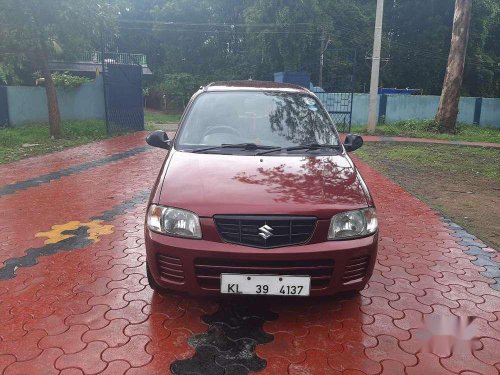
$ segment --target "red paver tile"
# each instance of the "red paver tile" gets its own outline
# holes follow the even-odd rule
[[[263,326],[264,331],[269,333],[274,334],[278,332],[285,332],[292,333],[296,337],[303,336],[308,333],[308,328],[300,324],[300,319],[294,314],[288,314],[281,314],[277,320],[265,322]],[[336,321],[335,321],[339,327],[341,327],[341,323]]]
[[[68,325],[75,325],[79,324],[87,326],[90,329],[99,329],[104,327],[109,324],[109,320],[105,319],[105,315],[110,309],[110,307],[105,305],[95,305],[86,312],[81,314],[75,315],[69,315],[64,322]]]
[[[355,370],[362,371],[367,374],[379,374],[382,370],[380,363],[369,358],[365,353],[365,347],[359,343],[349,342],[344,345],[344,353],[328,356],[328,365],[336,371]]]
[[[312,349],[306,351],[307,357],[304,362],[297,364],[291,364],[288,369],[290,375],[300,375],[305,374],[316,375],[336,375],[340,373],[328,367],[328,354],[323,351]]]
[[[473,355],[482,362],[493,366],[497,365],[497,368],[500,363],[500,339],[497,339],[488,337],[484,337],[478,340],[484,345],[480,350],[473,350]]]
[[[498,295],[491,295],[489,294],[483,295],[484,302],[482,303],[477,304],[477,307],[486,312],[492,312],[490,313],[499,312],[500,310],[500,293],[496,294]],[[471,298],[468,299],[471,300]]]
[[[464,253],[468,248],[461,245],[437,214],[423,203],[364,164],[356,161],[371,188],[378,207],[381,227],[379,259],[369,285],[357,297],[350,299],[334,298],[311,301],[281,300],[271,308],[279,314],[278,320],[264,323],[263,330],[276,336],[272,343],[257,346],[256,352],[268,361],[265,373],[303,372],[357,374],[401,373],[423,372],[441,374],[461,368],[478,373],[495,370],[494,364],[500,333],[500,314],[498,307],[498,292],[487,286],[494,281],[480,274],[485,268],[470,263],[477,258]],[[35,267],[18,269],[16,278],[0,282],[0,316],[7,317],[0,328],[0,369],[34,361],[59,351],[60,358],[47,359],[47,367],[54,363],[61,374],[78,373],[166,373],[174,360],[192,357],[195,351],[187,344],[189,336],[208,330],[200,316],[213,313],[215,303],[207,300],[169,295],[162,297],[152,292],[145,279],[143,224],[145,204],[125,210],[106,224],[113,225],[113,233],[102,237],[100,241],[78,250],[41,258]],[[149,188],[162,161],[161,152],[151,151],[33,188],[0,198],[7,208],[0,219],[0,241],[10,252],[0,249],[0,262],[8,257],[23,255],[27,248],[42,246],[44,239],[34,235],[55,225],[77,220],[83,223]],[[417,340],[417,331],[422,325],[423,313],[433,316],[477,315],[471,326],[484,337],[475,344],[472,359],[460,352],[438,361],[445,354],[418,353],[422,343]],[[33,158],[19,176],[36,176],[37,171],[57,170],[59,165],[78,165],[78,160],[65,159],[64,155],[82,155],[82,151],[64,151],[56,158]],[[111,152],[143,144],[143,135],[134,135],[125,142],[119,138],[101,143],[98,154],[106,155],[106,144]],[[19,216],[18,209],[28,198],[35,206],[29,216]],[[130,181],[127,186],[117,186],[116,181]],[[66,191],[80,198],[68,200]],[[446,370],[442,366],[445,360],[451,361]],[[93,155],[83,156],[93,161]],[[9,171],[9,179],[16,175]]]
[[[480,272],[476,270],[472,269],[464,269],[465,273],[466,274],[460,275],[458,275],[460,279],[470,283],[472,283],[476,281],[482,281],[489,284],[493,284],[494,280],[484,276],[480,274]],[[469,287],[471,286],[466,286]]]
[[[451,356],[447,358],[442,358],[441,363],[445,368],[453,372],[470,371],[474,371],[484,375],[498,375],[498,369],[492,366],[477,359],[472,353],[472,349],[470,345],[464,344],[456,345]]]
[[[467,281],[461,278],[465,276],[466,275],[457,275],[456,273],[448,272],[444,271],[446,272],[442,272],[443,276],[439,278],[435,278],[435,281],[440,284],[448,286],[453,284],[460,285],[466,288],[469,288],[475,286],[469,281]]]
[[[86,374],[96,374],[106,369],[107,363],[102,360],[101,355],[108,346],[103,342],[97,341],[89,343],[85,349],[74,354],[64,354],[57,359],[55,363],[55,367],[61,370],[68,368],[79,368]]]
[[[309,327],[309,331],[307,335],[297,338],[292,340],[294,346],[299,348],[316,349],[325,351],[329,353],[342,352],[343,350],[342,344],[339,343],[331,339],[329,330],[322,326],[312,326],[314,327]]]
[[[418,281],[418,277],[408,272],[412,269],[410,268],[406,269],[400,266],[391,266],[389,271],[382,271],[382,275],[386,277],[394,280],[395,279],[405,279],[411,282],[413,282]]]
[[[308,345],[315,339],[314,335],[319,331],[314,329],[313,331],[306,336],[296,339],[292,334],[284,332],[279,332],[274,334],[274,340],[270,343],[263,345],[258,345],[256,349],[256,353],[260,358],[276,357],[280,357],[291,363],[300,363],[306,360],[306,349],[316,349],[320,350],[324,347],[330,347],[334,350],[338,351],[342,351],[342,346],[337,345],[333,342],[329,342],[328,333],[329,332],[323,333],[322,337],[318,337],[319,344]]]
[[[11,364],[15,362],[16,362],[16,357],[12,355],[4,354],[0,354],[0,374],[4,374],[4,370]]]
[[[411,282],[411,286],[418,289],[425,291],[425,289],[436,289],[442,292],[446,292],[452,290],[449,286],[438,283],[437,283],[435,279],[429,276],[425,275],[420,275],[419,280],[415,282]]]
[[[112,375],[125,374],[130,367],[130,363],[120,360],[116,360],[118,361],[114,361],[110,362],[104,371],[99,374],[101,375]]]
[[[372,303],[365,306],[361,306],[361,311],[369,315],[384,314],[389,316],[395,319],[400,319],[404,317],[403,311],[391,307],[389,303],[390,301],[384,298],[380,297],[371,297]]]
[[[423,323],[423,318],[424,314],[422,312],[413,310],[404,310],[404,316],[402,319],[398,319],[394,320],[394,325],[404,330],[409,330],[413,328],[418,328],[422,327]]]
[[[397,294],[390,291],[389,292],[389,287],[385,288],[384,284],[374,281],[370,281],[366,288],[360,292],[360,294],[368,298],[377,296],[378,297],[383,297],[389,300],[394,301],[398,299],[399,298]]]
[[[489,283],[486,283],[482,281],[473,281],[474,287],[470,288],[466,288],[467,292],[477,296],[482,296],[486,294],[493,295],[495,295],[499,293],[499,292],[491,288]]]
[[[385,360],[381,362],[382,368],[383,366],[383,371],[380,375],[399,375],[404,374],[405,368],[405,367],[402,363],[392,360]]]
[[[457,301],[461,299],[468,300],[472,301],[472,302],[480,304],[486,300],[484,298],[476,295],[470,292],[469,290],[473,290],[473,288],[466,288],[460,285],[454,285],[450,285],[451,291],[443,293],[444,297],[450,300]]]
[[[114,281],[108,282],[108,287],[112,289],[121,288],[126,290],[130,292],[137,292],[147,288],[139,282],[145,277],[143,274],[130,274],[125,279]]]
[[[84,333],[82,337],[82,342],[89,343],[93,341],[104,341],[110,348],[119,346],[124,344],[128,342],[130,338],[124,334],[125,328],[131,324],[126,319],[114,319],[106,326],[100,329],[94,330],[88,330]]]
[[[416,296],[421,296],[425,295],[425,291],[424,290],[413,287],[409,281],[405,279],[395,279],[395,284],[386,286],[386,289],[391,292],[397,295],[400,293],[408,293],[412,294]],[[395,299],[399,299],[399,297]]]
[[[363,330],[363,327],[368,324],[372,324],[375,322],[375,318],[372,318],[372,320],[363,322],[356,319],[347,319],[343,320],[340,328],[332,329],[329,334],[330,338],[334,341],[340,344],[345,345],[346,343],[353,342],[361,344],[365,347],[372,347],[376,345],[377,341],[375,337]]]
[[[431,306],[435,304],[441,304],[446,306],[450,308],[455,308],[459,307],[459,303],[454,299],[446,297],[449,296],[453,296],[453,294],[448,294],[444,293],[444,294],[440,291],[436,289],[425,289],[425,296],[420,296],[416,298],[418,302],[426,305]],[[450,285],[451,288],[458,287],[462,286]]]
[[[363,330],[369,335],[375,337],[382,335],[389,335],[394,337],[400,340],[409,340],[410,336],[409,332],[398,327],[394,323],[394,319],[386,315],[378,314],[374,316],[375,320],[373,324],[363,326]]]
[[[4,373],[6,375],[15,375],[38,374],[48,375],[52,374],[56,375],[59,374],[59,370],[54,367],[54,362],[63,354],[62,350],[55,348],[51,348],[43,351],[40,355],[35,358],[25,361],[20,362],[20,361],[14,363],[7,367]]]
[[[152,356],[146,352],[146,345],[151,341],[151,337],[141,335],[131,337],[127,343],[121,346],[114,348],[107,348],[102,354],[102,358],[107,362],[118,360],[128,361],[132,367],[140,367],[145,365],[152,360]]]
[[[61,375],[85,375],[83,371],[81,369],[75,368],[68,368],[63,370],[58,374]]]
[[[137,324],[129,324],[125,327],[124,331],[125,335],[130,337],[136,335],[145,335],[151,337],[153,337],[158,341],[167,337],[170,335],[170,330],[164,327],[164,322],[168,319],[165,315],[157,313],[152,313],[145,322]]]
[[[103,296],[109,293],[112,290],[106,285],[112,280],[109,278],[105,278],[101,277],[96,279],[92,283],[86,284],[80,284],[76,285],[73,289],[74,292],[89,292],[96,296]]]
[[[130,323],[135,324],[141,323],[147,320],[148,316],[147,314],[143,313],[142,309],[147,305],[144,301],[133,301],[123,308],[114,310],[110,310],[106,312],[105,317],[106,319],[111,320],[121,318],[128,320]]]
[[[457,308],[452,308],[451,311],[458,316],[470,316],[479,317],[491,322],[496,321],[497,317],[493,313],[485,311],[478,307],[480,306],[468,300],[460,300],[456,301],[461,305]]]
[[[285,358],[279,357],[274,357],[270,358],[265,358],[267,362],[266,368],[260,372],[259,371],[259,375],[269,375],[284,374],[288,374],[288,368],[290,364]]]
[[[188,345],[188,338],[192,336],[193,333],[187,330],[180,328],[175,328],[171,330],[171,334],[162,339],[157,339],[152,335],[153,341],[146,345],[146,352],[153,355],[155,357],[164,355],[168,352],[173,358],[180,359],[184,359],[192,357],[194,354],[194,349]]]
[[[124,299],[124,295],[128,292],[127,289],[112,289],[108,294],[101,296],[95,296],[89,299],[88,304],[91,305],[108,305],[111,309],[115,310],[123,308],[127,306],[129,302]]]
[[[37,330],[43,330],[49,335],[57,335],[64,332],[70,328],[64,324],[64,318],[58,314],[54,313],[48,317],[36,320],[31,320],[26,323],[24,327],[26,331]]]
[[[406,366],[413,366],[417,364],[417,359],[415,356],[401,350],[398,344],[398,340],[394,337],[386,335],[381,335],[377,337],[378,343],[376,347],[371,348],[367,348],[365,352],[367,357],[377,362],[381,362],[383,360],[390,359],[395,360],[402,363]]]
[[[430,353],[417,353],[417,355],[419,362],[414,366],[406,368],[406,374],[411,375],[432,374],[447,375],[451,375],[456,374],[449,371],[442,367],[439,361],[440,358]]]
[[[395,280],[388,278],[382,275],[381,271],[375,269],[371,278],[370,281],[375,282],[381,283],[385,285],[386,286],[395,284]]]
[[[82,325],[73,325],[66,331],[57,335],[50,336],[46,336],[39,341],[38,345],[40,349],[59,348],[63,350],[65,354],[77,353],[85,348],[86,343],[82,341],[82,335],[90,329],[86,326]]]
[[[7,354],[14,355],[17,361],[26,361],[31,360],[35,358],[41,354],[42,350],[39,350],[38,343],[42,338],[46,336],[46,332],[42,330],[33,330],[35,331],[30,331],[24,336],[20,339],[12,341],[0,341],[0,354]]]

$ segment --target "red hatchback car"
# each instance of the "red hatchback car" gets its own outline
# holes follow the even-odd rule
[[[149,145],[169,150],[149,200],[145,230],[148,280],[154,290],[175,290],[197,295],[245,294],[258,295],[304,296],[329,295],[344,291],[361,290],[371,276],[377,255],[378,225],[374,204],[366,185],[347,153],[361,147],[363,139],[356,135],[348,135],[343,145],[329,115],[315,95],[300,86],[256,81],[233,81],[214,83],[200,89],[192,98],[183,115],[178,132],[173,140],[169,140],[165,132],[158,130],[147,137]]]

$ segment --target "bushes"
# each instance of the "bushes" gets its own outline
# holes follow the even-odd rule
[[[68,72],[60,73],[61,72],[52,73],[52,78],[56,87],[65,88],[75,88],[80,86],[93,80],[89,78],[80,76],[73,75]],[[42,77],[40,72],[37,72],[33,75],[36,80],[42,78]]]
[[[165,110],[171,112],[175,112],[182,111],[188,103],[191,96],[203,85],[208,83],[213,80],[208,76],[201,76],[188,73],[175,73],[171,74],[165,74],[159,82],[153,84],[147,88],[148,92],[148,107]]]

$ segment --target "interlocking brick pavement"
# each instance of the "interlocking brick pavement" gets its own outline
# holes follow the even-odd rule
[[[173,294],[157,295],[147,286],[143,232],[145,201],[163,160],[164,151],[152,149],[127,153],[144,146],[144,133],[139,133],[0,166],[0,188],[10,186],[9,194],[0,195],[0,276],[0,354],[0,374],[165,374],[169,373],[242,374],[260,370],[262,374],[450,374],[465,373],[498,374],[500,369],[500,273],[498,253],[455,224],[441,217],[422,202],[360,161],[355,160],[370,187],[378,207],[381,228],[379,256],[372,279],[360,294],[310,299],[246,299],[218,301]],[[37,184],[37,177],[51,175]],[[57,173],[70,168],[71,173]]]

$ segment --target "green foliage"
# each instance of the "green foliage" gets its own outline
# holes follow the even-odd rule
[[[363,160],[370,161],[377,161],[383,165],[395,161],[404,161],[422,169],[423,174],[427,170],[431,170],[438,174],[440,170],[446,173],[466,174],[470,175],[472,174],[476,177],[490,178],[496,181],[500,182],[500,170],[498,166],[500,162],[500,150],[491,148],[472,147],[453,145],[421,144],[406,144],[368,143],[356,152]]]
[[[366,91],[369,86],[370,69],[367,57],[371,56],[375,7],[375,0],[141,0],[54,0],[41,2],[36,0],[3,0],[0,13],[0,76],[5,82],[4,56],[1,52],[6,51],[16,56],[15,71],[9,71],[8,77],[19,77],[27,82],[38,64],[32,53],[41,47],[57,58],[70,58],[87,49],[99,48],[99,33],[103,25],[109,36],[108,47],[131,53],[145,53],[148,57],[148,63],[155,74],[155,80],[150,85],[152,95],[161,91],[167,92],[182,83],[193,89],[208,80],[253,79],[273,80],[273,72],[303,70],[311,73],[313,82],[317,84],[322,33],[331,42],[325,53],[324,86],[335,88],[343,77],[351,73],[347,50],[355,48],[358,54],[356,74],[358,91]],[[425,94],[440,95],[449,52],[455,0],[392,0],[385,3],[383,55],[390,60],[381,67],[381,86],[422,88]],[[498,0],[474,0],[472,26],[462,94],[473,96],[500,97],[500,4]],[[172,105],[182,107],[186,101],[186,93],[170,98]],[[116,28],[115,17],[121,17],[120,27]]]
[[[74,121],[74,122],[62,122],[62,135],[60,139],[56,140],[52,140],[49,136],[49,128],[47,124],[30,124],[14,127],[0,128],[0,164],[6,163],[30,156],[39,155],[63,149],[67,147],[79,145],[106,138],[106,128],[103,121]]]
[[[358,51],[357,72],[357,91],[363,91],[369,87],[370,67],[365,57],[370,56],[372,48],[375,0],[247,0],[243,1],[225,0],[146,0],[132,3],[126,19],[133,21],[120,29],[124,51],[138,49],[148,55],[149,63],[161,82],[165,74],[188,73],[198,77],[209,77],[215,79],[259,79],[272,80],[274,72],[304,70],[311,73],[313,82],[317,84],[322,31],[331,42],[325,54],[324,87],[336,87],[342,78],[351,73],[349,58],[344,55],[348,49],[354,48]],[[381,86],[423,88],[425,94],[440,95],[449,52],[455,0],[395,0],[386,2],[383,54],[391,60],[382,65]],[[475,0],[472,29],[463,88],[464,95],[481,96],[500,96],[500,6],[497,0]],[[149,23],[135,24],[139,20]]]
[[[376,135],[435,139],[455,141],[487,142],[490,143],[500,143],[500,129],[496,128],[481,127],[462,124],[458,124],[457,130],[457,134],[442,134],[437,131],[437,124],[432,120],[409,120],[393,123],[378,125],[376,129]],[[354,133],[367,134],[367,126],[353,126],[352,131]]]
[[[197,91],[201,86],[211,82],[213,77],[190,74],[191,73],[173,73],[169,74],[165,74],[160,82],[152,84],[147,90],[149,94],[165,98],[166,109],[170,111],[181,111],[184,109],[193,93]]]
[[[60,73],[62,72],[56,72],[51,74],[53,80],[56,87],[65,88],[75,88],[92,81],[90,78],[74,75],[73,75],[68,72]],[[42,74],[38,71],[33,74],[33,78],[37,79],[42,78]]]
[[[175,124],[179,123],[181,115],[179,114],[168,114],[161,112],[156,112],[146,111],[145,114],[145,121],[146,125],[170,124]]]
[[[53,80],[56,87],[67,88],[73,88],[78,87],[82,85],[91,81],[88,77],[76,76],[71,74],[67,72],[63,73],[56,72],[52,74]]]

